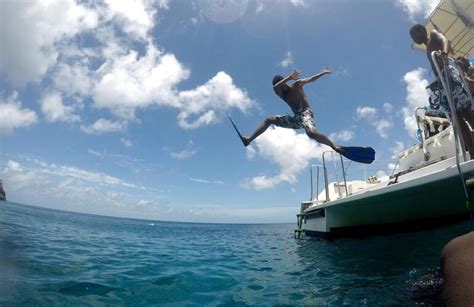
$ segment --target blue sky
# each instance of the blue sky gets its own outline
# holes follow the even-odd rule
[[[288,108],[272,91],[271,80],[274,74],[286,75],[296,68],[306,77],[331,66],[333,73],[304,88],[313,109],[317,128],[339,144],[375,147],[379,162],[369,170],[380,177],[388,174],[393,154],[415,143],[414,109],[427,101],[425,86],[433,77],[424,54],[412,49],[408,29],[416,22],[423,22],[438,1],[418,0],[342,0],[216,1],[212,0],[98,1],[55,0],[51,1],[1,1],[0,9],[2,13],[0,72],[0,174],[10,201],[79,212],[161,220],[208,222],[293,222],[301,201],[309,198],[309,165],[321,163],[321,153],[329,148],[308,139],[303,132],[272,127],[247,148],[242,147],[226,117],[230,113],[244,134],[249,134],[269,115],[291,113]]]

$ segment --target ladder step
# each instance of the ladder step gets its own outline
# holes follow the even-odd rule
[[[474,177],[472,177],[466,180],[466,185],[469,189],[474,191]]]

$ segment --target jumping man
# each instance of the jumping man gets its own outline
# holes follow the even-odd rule
[[[271,116],[265,119],[263,123],[258,127],[252,135],[243,137],[242,140],[246,147],[256,138],[268,129],[272,124],[280,127],[294,129],[305,129],[306,134],[311,138],[330,147],[337,152],[341,153],[345,150],[331,142],[328,137],[317,131],[315,127],[312,111],[307,98],[303,90],[304,85],[318,80],[319,78],[332,72],[330,68],[327,68],[320,73],[307,78],[300,79],[300,73],[297,69],[286,77],[278,75],[274,76],[272,83],[274,92],[290,107],[295,116]],[[293,84],[286,84],[290,80],[294,80]]]

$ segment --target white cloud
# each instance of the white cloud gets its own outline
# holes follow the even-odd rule
[[[261,13],[264,9],[264,6],[262,2],[258,2],[260,3],[257,3],[256,10],[256,14],[257,14]]]
[[[289,51],[286,56],[286,58],[282,60],[280,64],[283,68],[287,68],[291,66],[293,66],[293,57],[291,51]]]
[[[342,141],[344,142],[352,140],[354,136],[354,132],[350,130],[343,130],[336,133],[331,133],[329,137],[333,142]]]
[[[306,2],[306,0],[290,0],[290,3],[295,6],[298,7],[306,7],[309,5]]]
[[[234,108],[238,109],[243,112],[245,112],[256,104],[252,99],[250,99],[245,91],[235,86],[231,77],[223,71],[219,72],[210,80],[206,84],[199,86],[192,90],[182,91],[178,95],[181,111],[178,116],[179,125],[183,128],[188,129],[192,129],[211,124],[215,122],[227,114],[229,109]]]
[[[178,107],[181,105],[177,101],[175,85],[189,77],[189,71],[180,64],[173,54],[162,54],[154,45],[148,45],[145,56],[139,57],[137,51],[131,51],[127,54],[109,59],[101,68],[103,74],[93,91],[93,97],[95,102],[95,106],[99,108],[106,108],[118,116],[124,119],[135,119],[135,109],[147,107],[154,104]]]
[[[171,152],[169,156],[175,159],[181,160],[189,158],[193,156],[197,153],[197,150],[190,150],[186,149],[179,152]]]
[[[288,216],[295,211],[294,207],[281,206],[252,208],[234,208],[225,204],[187,204],[185,208],[171,207],[165,197],[157,195],[157,190],[102,173],[71,166],[60,165],[41,160],[28,159],[24,161],[8,161],[3,168],[2,176],[4,185],[11,200],[36,205],[40,205],[52,208],[82,212],[144,219],[207,222],[289,222]],[[221,185],[222,181],[216,181],[194,178],[198,182],[205,184],[216,184]],[[149,227],[156,226],[150,222]],[[270,214],[263,215],[264,211]]]
[[[389,179],[389,177],[385,171],[381,170],[380,170],[376,172],[376,175],[379,180],[383,182],[384,181],[388,181]]]
[[[149,30],[151,30],[154,25],[155,6],[166,8],[168,7],[168,1],[157,1],[135,0],[120,1],[110,0],[104,0],[109,8],[108,12],[109,16],[117,19],[118,23],[122,25],[124,31],[129,34],[140,37],[142,39],[146,39]]]
[[[200,9],[203,15],[210,20],[217,23],[230,23],[234,22],[242,17],[246,11],[248,4],[248,0],[237,0],[216,2],[215,0],[201,0],[197,3],[199,3]]]
[[[190,180],[195,182],[209,184],[225,184],[221,181],[212,181],[204,179],[197,178],[191,177],[189,177]]]
[[[78,122],[80,113],[73,100],[92,101],[93,107],[108,110],[118,118],[122,126],[135,119],[136,111],[152,106],[164,106],[178,109],[178,124],[186,130],[216,123],[233,107],[245,112],[256,103],[243,90],[234,85],[232,78],[224,72],[219,72],[205,84],[186,91],[178,91],[178,85],[189,77],[191,71],[180,63],[173,54],[161,51],[151,33],[157,21],[159,9],[168,9],[168,0],[143,0],[94,2],[85,4],[76,0],[57,0],[50,2],[40,2],[8,1],[2,4],[2,26],[0,30],[0,41],[4,42],[1,56],[0,69],[14,85],[23,85],[29,82],[51,80],[55,96],[44,99],[44,111],[48,121]],[[109,129],[95,129],[97,125],[106,123],[100,122],[90,127],[82,126],[82,130],[91,133],[121,130],[120,125],[107,125]],[[216,7],[212,1],[207,4]]]
[[[0,101],[0,135],[11,135],[15,128],[28,127],[36,123],[38,120],[37,116],[35,112],[29,109],[21,109],[21,103],[18,99],[18,94],[19,93],[15,92],[4,101]]]
[[[368,119],[368,120],[374,118],[377,114],[377,109],[373,107],[363,106],[358,106],[356,110],[356,114],[359,119],[361,118]]]
[[[92,87],[93,81],[93,72],[89,70],[86,64],[82,63],[74,63],[70,64],[66,63],[59,63],[55,68],[52,78],[56,88],[70,95],[78,94],[83,95],[89,95]],[[87,59],[84,60],[87,62]]]
[[[426,87],[429,83],[424,77],[426,71],[420,67],[416,69],[408,72],[404,75],[403,80],[405,81],[406,85],[407,94],[406,99],[406,106],[402,108],[402,113],[404,117],[405,130],[413,137],[415,138],[415,132],[417,128],[415,115],[415,111],[417,107],[422,107],[427,105],[429,96]]]
[[[81,124],[81,129],[84,133],[89,134],[99,134],[115,132],[119,132],[123,131],[126,127],[126,124],[123,122],[115,122],[105,119],[102,118],[98,120],[93,124],[88,126],[82,125]]]
[[[271,188],[283,182],[294,183],[297,181],[297,175],[307,168],[311,159],[320,158],[323,152],[329,150],[327,146],[320,145],[315,141],[310,139],[304,134],[297,134],[294,130],[277,127],[270,127],[267,131],[256,139],[254,145],[257,149],[257,155],[278,165],[279,169],[279,173],[273,176],[261,175],[246,180],[241,184],[245,187],[257,189],[262,189]]]
[[[29,166],[30,170],[38,174],[55,176],[80,180],[87,183],[102,186],[112,186],[136,189],[142,190],[146,190],[147,188],[107,174],[100,172],[96,172],[79,168],[74,166],[60,165],[45,162],[37,159],[32,159],[33,165]]]
[[[389,119],[382,118],[378,115],[379,113],[377,109],[373,107],[363,106],[358,106],[356,110],[356,119],[364,119],[371,125],[376,129],[377,134],[381,137],[385,139],[389,136],[388,130],[393,127],[393,123],[390,116]],[[388,113],[387,110],[391,110],[392,105],[388,103],[384,103],[383,106],[384,110]]]
[[[72,0],[59,0],[57,1],[2,1],[1,7],[2,13],[2,27],[0,27],[0,40],[2,44],[2,52],[0,64],[0,70],[5,71],[9,79],[14,85],[21,86],[28,82],[39,81],[51,66],[56,63],[59,53],[57,46],[61,40],[71,38],[83,31],[94,28],[98,22],[98,13]]]
[[[420,17],[425,18],[429,16],[429,15],[439,3],[439,0],[395,0],[396,5],[401,7],[408,15],[411,21],[415,21],[416,17]]]
[[[124,138],[120,138],[120,142],[126,147],[131,147],[133,146],[133,142],[129,139]]]
[[[251,160],[255,158],[257,154],[257,152],[254,147],[253,145],[250,145],[246,147],[246,153],[247,159]]]
[[[394,156],[399,154],[403,149],[404,151],[405,146],[403,142],[399,141],[395,141],[395,145],[390,149],[391,152]]]
[[[67,106],[63,104],[62,95],[58,92],[51,92],[44,95],[41,100],[41,109],[46,118],[47,121],[52,122],[63,122],[72,123],[80,121],[80,116],[74,114],[76,107],[74,106]]]
[[[90,153],[90,154],[98,157],[103,158],[105,157],[105,153],[102,153],[92,149],[88,149],[88,153]]]
[[[24,189],[28,187],[33,186],[42,185],[48,183],[45,177],[35,172],[29,171],[24,170],[21,166],[17,161],[9,160],[3,172],[3,176],[5,183],[8,187],[4,187],[8,191],[16,191]]]
[[[383,108],[385,112],[390,114],[393,110],[394,109],[393,105],[387,102],[386,102],[383,104]]]
[[[393,123],[387,120],[384,119],[374,122],[374,125],[378,134],[383,138],[386,139],[388,138],[388,132],[387,130],[393,127]]]
[[[10,199],[17,201],[35,205],[41,205],[52,208],[90,213],[141,218],[157,218],[169,208],[164,205],[165,201],[157,195],[158,190],[149,187],[145,187],[104,173],[87,170],[72,166],[60,165],[39,160],[26,158],[21,162],[9,160],[2,173],[2,178]]]

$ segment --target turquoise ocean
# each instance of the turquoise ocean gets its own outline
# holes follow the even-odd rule
[[[5,202],[0,202],[0,306],[76,306],[127,305],[210,306],[339,305],[412,305],[432,302],[439,288],[440,278],[437,272],[442,247],[451,239],[473,229],[474,222],[470,221],[428,230],[369,237],[332,240],[305,238],[299,241],[293,236],[294,224],[202,224],[165,222],[106,217],[59,211]]]

